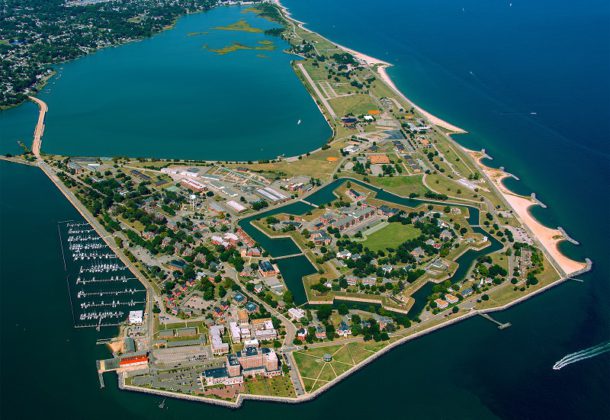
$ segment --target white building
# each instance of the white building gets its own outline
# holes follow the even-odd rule
[[[224,333],[225,328],[221,325],[214,325],[209,328],[209,332],[212,352],[216,355],[228,353],[229,347],[227,343],[222,342],[222,336]]]
[[[247,208],[234,200],[231,200],[226,203],[230,208],[239,213],[245,211],[246,209]]]
[[[290,308],[288,311],[289,317],[290,315],[291,320],[295,321],[299,321],[301,319],[305,317],[305,312],[303,309],[299,308]]]
[[[233,342],[233,343],[237,343],[241,342],[241,332],[236,322],[231,322],[229,323],[229,327],[231,334],[231,338]]]
[[[143,322],[143,312],[142,310],[139,310],[135,311],[130,311],[128,316],[128,320],[129,324],[134,325],[141,325]]]

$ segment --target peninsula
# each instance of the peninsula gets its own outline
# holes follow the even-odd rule
[[[302,155],[249,162],[83,157],[44,154],[43,140],[47,104],[30,96],[41,108],[32,146],[22,155],[4,159],[39,166],[86,220],[68,222],[59,229],[77,327],[118,326],[118,335],[107,343],[113,356],[96,362],[102,387],[105,372],[117,372],[120,389],[236,407],[247,399],[296,403],[309,401],[396,346],[474,316],[482,316],[496,323],[492,315],[591,269],[591,261],[577,262],[560,253],[558,243],[570,239],[562,229],[548,229],[527,212],[538,200],[511,193],[501,182],[510,174],[483,165],[484,151],[465,150],[451,136],[465,131],[428,113],[403,96],[384,71],[390,64],[339,45],[304,27],[278,2],[257,2],[242,12],[255,13],[278,25],[268,32],[289,42],[293,69],[325,117],[334,134],[322,147]],[[242,21],[216,30],[262,32]],[[240,54],[261,48],[229,47],[218,54]],[[501,330],[511,325],[498,323]]]

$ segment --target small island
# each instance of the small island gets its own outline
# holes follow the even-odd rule
[[[262,2],[247,10],[278,24],[271,32],[289,42],[293,69],[325,117],[334,134],[322,147],[302,155],[247,162],[130,158],[73,157],[45,154],[42,149],[46,103],[32,96],[41,109],[32,145],[21,155],[2,158],[39,167],[79,211],[87,223],[67,223],[60,232],[66,268],[77,280],[76,299],[85,298],[75,319],[79,326],[118,326],[119,334],[107,343],[113,356],[96,362],[102,385],[105,372],[117,372],[120,389],[236,407],[246,399],[296,403],[311,400],[392,348],[474,316],[482,316],[504,329],[511,325],[496,322],[492,315],[591,269],[591,262],[572,261],[558,250],[558,242],[572,239],[561,229],[546,228],[530,215],[527,208],[542,204],[534,197],[518,196],[504,187],[501,180],[512,175],[483,165],[484,151],[465,150],[451,136],[465,132],[418,107],[398,91],[385,72],[389,64],[333,43],[294,20],[279,3]],[[212,52],[223,54],[238,50],[274,49],[274,44],[263,40],[253,47],[236,44]],[[215,29],[260,32],[244,21]],[[72,263],[92,258],[87,269]]]

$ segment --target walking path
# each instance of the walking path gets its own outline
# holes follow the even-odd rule
[[[38,104],[40,110],[39,115],[38,121],[34,131],[34,137],[32,145],[32,152],[36,158],[40,159],[40,154],[42,139],[44,133],[45,125],[45,117],[48,110],[47,104],[43,101],[37,98],[32,96],[28,96],[29,99]]]
[[[302,256],[305,254],[302,252],[299,253],[292,254],[288,255],[284,255],[279,257],[274,257],[273,260],[276,261],[291,258]]]

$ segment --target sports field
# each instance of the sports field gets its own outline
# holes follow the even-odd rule
[[[408,240],[416,238],[421,234],[420,230],[411,225],[405,225],[395,222],[397,223],[391,223],[385,227],[373,233],[363,242],[363,246],[368,248],[373,251],[384,250],[388,248],[395,248],[402,243]]]

